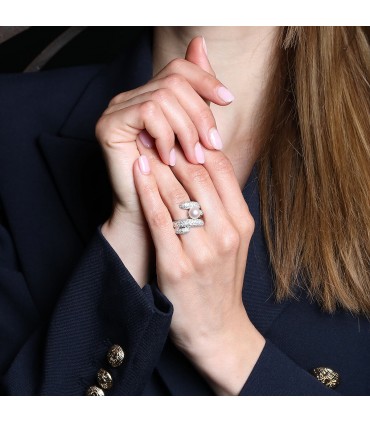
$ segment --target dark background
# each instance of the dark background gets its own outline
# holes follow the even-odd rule
[[[140,32],[143,27],[80,27],[81,32],[65,45],[57,40],[71,27],[0,27],[0,73],[22,72],[52,43],[56,40],[57,50],[41,69],[41,71],[60,67],[82,65],[86,64],[107,63],[113,60],[123,46],[131,42]]]

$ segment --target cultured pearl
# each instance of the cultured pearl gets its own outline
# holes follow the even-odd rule
[[[189,211],[189,216],[191,219],[195,219],[199,218],[200,214],[200,209],[197,207],[192,207]]]

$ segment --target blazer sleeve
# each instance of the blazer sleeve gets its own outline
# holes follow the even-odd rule
[[[307,395],[312,396],[339,395],[336,391],[327,387],[306,371],[300,367],[276,346],[270,340],[266,339],[266,344],[249,377],[242,389],[239,396],[266,396],[270,395],[289,396],[303,396]]]
[[[14,247],[8,232],[0,225],[0,351],[1,388],[2,394],[17,395],[84,395],[90,386],[96,385],[97,373],[102,367],[112,375],[113,387],[108,393],[114,395],[139,395],[146,385],[159,358],[168,334],[173,310],[171,303],[164,297],[156,287],[148,285],[141,290],[120,259],[98,229],[71,277],[66,283],[49,321],[42,322],[34,305],[25,279],[17,268]],[[114,344],[120,345],[126,354],[120,367],[113,368],[107,361],[106,356],[109,349]]]

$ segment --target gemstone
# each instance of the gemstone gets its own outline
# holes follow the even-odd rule
[[[195,219],[199,218],[200,214],[201,216],[201,212],[199,208],[199,207],[194,206],[189,210],[188,214],[191,219]]]

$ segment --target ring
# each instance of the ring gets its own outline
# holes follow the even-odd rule
[[[190,219],[197,219],[204,214],[199,203],[195,201],[185,201],[187,202],[180,203],[179,206],[180,209],[188,210],[188,215]]]
[[[195,201],[187,201],[179,204],[179,208],[184,210],[188,210],[188,219],[181,219],[173,221],[173,225],[176,234],[181,235],[189,232],[191,227],[199,227],[204,226],[204,221],[200,217],[204,214],[199,203]]]

